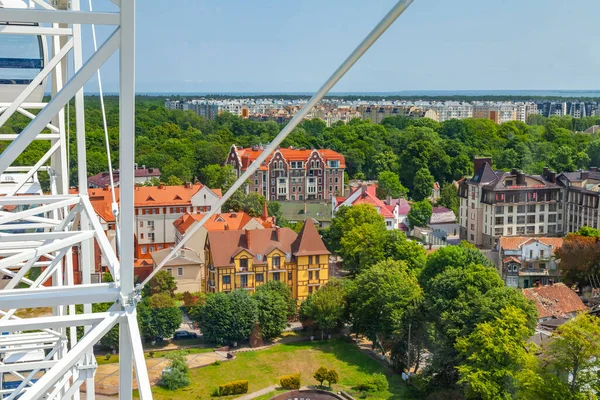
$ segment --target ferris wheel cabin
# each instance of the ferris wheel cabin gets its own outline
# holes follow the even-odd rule
[[[31,83],[47,63],[47,44],[44,36],[24,33],[0,35],[0,103],[10,103]],[[41,102],[44,95],[46,80],[45,78],[25,101],[29,103]],[[0,10],[4,8],[28,8],[27,4],[21,0],[0,0]],[[0,31],[13,26],[36,26],[16,21],[0,21]]]

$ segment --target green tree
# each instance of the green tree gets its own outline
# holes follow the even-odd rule
[[[419,202],[428,199],[432,194],[433,187],[435,180],[428,168],[420,168],[416,173],[414,177],[413,183],[412,196],[413,200]]]
[[[440,191],[440,197],[437,201],[437,205],[440,206],[445,207],[453,211],[457,216],[459,209],[460,201],[458,195],[458,191],[455,185],[451,183],[443,185]]]
[[[426,251],[424,247],[416,241],[410,240],[407,238],[405,233],[396,229],[391,230],[387,230],[385,239],[383,245],[384,256],[394,260],[405,261],[410,270],[414,272],[417,277],[419,273],[423,268],[426,262]]]
[[[340,246],[338,253],[343,259],[344,268],[354,274],[356,274],[385,258],[384,246],[387,233],[385,226],[375,223],[371,224],[365,224],[359,225],[344,234],[340,242]]]
[[[402,185],[398,176],[398,175],[390,171],[384,171],[379,173],[378,178],[377,196],[381,199],[386,199],[389,195],[393,198],[399,198],[401,197],[406,198],[408,194],[408,190]]]
[[[522,397],[519,392],[527,389],[528,385],[535,386],[540,379],[536,371],[538,362],[534,352],[525,344],[531,333],[529,328],[526,314],[518,308],[511,306],[501,310],[501,316],[479,324],[469,336],[457,338],[455,347],[465,359],[464,363],[456,367],[461,379],[457,382],[463,385],[466,398],[489,400],[498,399],[509,399]]]
[[[189,371],[184,355],[179,351],[169,353],[166,357],[171,360],[168,368],[163,374],[159,385],[169,390],[175,390],[189,386],[190,383],[188,375]]]
[[[324,339],[324,331],[329,331],[335,328],[341,324],[345,315],[346,297],[346,290],[342,282],[332,280],[314,292],[301,304],[300,315],[301,320],[305,320],[310,319],[314,321],[321,332],[321,339]]]
[[[336,212],[335,216],[332,220],[330,227],[325,230],[323,236],[329,250],[336,252],[339,250],[343,236],[354,228],[364,224],[377,224],[385,227],[384,219],[373,206],[366,204],[359,204],[351,207],[345,206],[340,207]]]
[[[158,338],[170,338],[176,330],[180,327],[182,320],[182,312],[177,306],[173,298],[167,293],[158,293],[143,299],[138,305],[138,322],[140,326],[140,330],[143,337],[147,339]]]
[[[327,379],[326,379],[330,387],[335,384],[339,382],[339,377],[338,372],[332,369],[330,370],[329,370],[327,375]]]
[[[184,183],[182,180],[177,177],[173,175],[172,175],[170,176],[169,176],[166,182],[166,185],[169,186],[176,186],[183,185]]]
[[[600,387],[600,377],[598,373],[600,369],[600,318],[587,314],[581,314],[570,321],[558,327],[554,340],[549,342],[547,354],[549,358],[549,369],[561,375],[568,375],[568,388],[573,399],[594,398],[594,394]]]
[[[411,228],[416,227],[426,227],[429,223],[432,213],[432,207],[431,203],[427,200],[423,200],[412,204],[407,218]]]
[[[206,302],[203,306],[195,307],[191,312],[191,316],[194,321],[198,323],[203,334],[206,339],[214,343],[222,345],[223,344],[243,340],[248,338],[255,321],[257,321],[257,308],[255,302],[245,290],[237,290],[230,293],[217,293],[207,295]]]
[[[272,280],[260,286],[256,289],[256,293],[264,291],[275,292],[284,299],[286,303],[287,317],[288,319],[292,319],[296,315],[297,311],[297,303],[293,296],[293,294],[290,287],[282,281],[272,281]]]
[[[155,294],[167,293],[173,296],[177,288],[174,277],[168,271],[162,270],[157,273],[146,285],[143,289],[144,295],[148,297]]]
[[[202,183],[210,188],[218,188],[223,189],[228,188],[236,181],[236,176],[231,165],[227,165],[223,166],[218,164],[210,164],[212,165],[207,165],[200,170],[200,178]]]
[[[349,288],[348,301],[352,318],[353,329],[358,333],[364,334],[374,343],[386,343],[386,340],[394,336],[402,325],[405,314],[409,308],[420,302],[423,294],[415,276],[408,269],[405,262],[401,261],[386,260],[376,264],[357,275]]]
[[[314,377],[314,379],[318,381],[321,386],[323,386],[323,382],[327,380],[328,376],[328,371],[325,367],[321,366],[315,373],[313,377]]]
[[[258,321],[260,325],[260,333],[264,339],[269,340],[280,336],[287,325],[287,305],[284,297],[279,292],[270,290],[263,290],[261,291],[257,291],[252,297],[256,303],[258,316]]]

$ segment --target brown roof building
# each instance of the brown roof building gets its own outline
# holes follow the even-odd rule
[[[238,289],[254,291],[257,287],[271,280],[284,282],[290,287],[295,298],[301,301],[319,287],[328,281],[329,252],[326,248],[312,220],[308,219],[299,234],[288,228],[271,228],[248,230],[236,230],[208,231],[205,249],[208,268],[206,283],[207,292],[226,292]]]
[[[537,287],[533,288],[523,289],[524,295],[529,299],[535,302],[536,308],[538,312],[538,322],[543,322],[555,318],[563,318],[570,319],[580,312],[586,311],[587,308],[577,294],[572,289],[561,283],[557,284]]]

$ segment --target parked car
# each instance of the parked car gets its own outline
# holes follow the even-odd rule
[[[194,339],[198,337],[197,333],[193,332],[185,331],[176,331],[173,336],[173,340],[175,340]]]

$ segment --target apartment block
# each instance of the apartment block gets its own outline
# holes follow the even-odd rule
[[[208,232],[205,250],[208,269],[205,288],[208,293],[225,292],[241,289],[253,292],[257,287],[270,281],[280,281],[285,283],[291,288],[294,298],[301,302],[310,294],[329,281],[329,254],[312,220],[308,219],[298,234],[288,228],[276,228],[249,230],[229,230]]]
[[[173,223],[185,213],[204,213],[210,211],[216,204],[221,196],[221,190],[211,189],[201,184],[187,184],[176,186],[135,187],[135,254],[138,264],[152,266],[151,253],[175,245],[175,231]],[[90,201],[104,228],[109,238],[113,242],[116,235],[115,226],[115,220],[112,210],[112,194],[110,188],[89,189]],[[115,196],[118,203],[119,200],[119,188],[115,188]],[[141,261],[148,260],[147,264]]]
[[[322,200],[343,194],[344,182],[345,159],[343,155],[332,150],[324,149],[315,149],[279,148],[262,163],[251,178],[246,190],[258,193],[270,200],[285,201]],[[256,160],[263,150],[262,146],[254,146],[250,148],[238,148],[233,144],[225,164],[232,165],[238,177]]]
[[[480,247],[494,248],[501,236],[562,236],[565,231],[563,202],[566,195],[566,189],[554,181],[548,171],[548,176],[529,175],[517,170],[506,171],[494,171],[491,166],[492,162],[490,158],[476,158],[474,162],[475,175],[471,178],[463,179],[459,185],[460,208],[459,213],[460,237]]]

